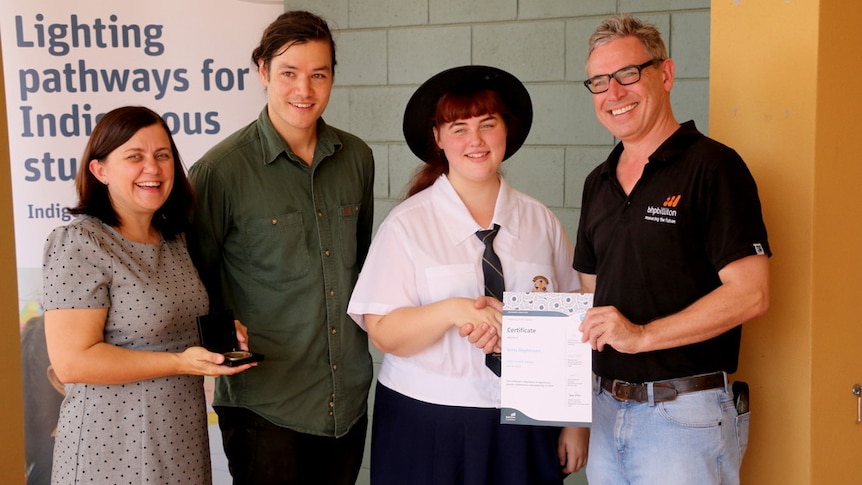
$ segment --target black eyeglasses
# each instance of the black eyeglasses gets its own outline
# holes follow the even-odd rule
[[[639,81],[641,77],[641,70],[661,61],[657,59],[652,59],[642,64],[627,66],[622,68],[611,74],[606,74],[594,76],[585,81],[584,84],[589,91],[594,94],[603,93],[609,89],[611,78],[615,79],[620,85],[628,85],[633,84]]]

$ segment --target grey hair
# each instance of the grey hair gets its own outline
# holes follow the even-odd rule
[[[663,60],[668,59],[668,53],[665,44],[657,27],[653,24],[642,21],[628,14],[620,14],[605,19],[598,25],[589,39],[589,49],[588,58],[596,48],[606,44],[614,40],[626,37],[635,37],[641,41],[652,59]]]

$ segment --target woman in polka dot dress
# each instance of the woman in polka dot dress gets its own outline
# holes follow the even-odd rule
[[[203,376],[235,374],[252,366],[221,366],[225,356],[201,348],[194,318],[208,312],[208,297],[189,256],[183,234],[193,197],[175,144],[165,123],[158,114],[144,107],[122,107],[108,113],[98,122],[87,144],[76,181],[78,205],[69,211],[79,216],[68,225],[55,228],[46,241],[43,264],[43,291],[46,339],[52,367],[65,386],[66,395],[61,408],[54,451],[52,480],[54,484],[93,483],[105,484],[172,483],[209,484],[211,480]],[[237,322],[238,340],[247,349],[245,328]]]

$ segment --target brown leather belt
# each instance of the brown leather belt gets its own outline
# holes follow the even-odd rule
[[[652,382],[654,402],[665,402],[675,400],[679,394],[694,392],[723,387],[726,385],[725,375],[722,371],[713,373],[681,378]],[[617,380],[611,380],[598,377],[601,388],[619,401],[632,402],[648,402],[648,383],[633,383]]]

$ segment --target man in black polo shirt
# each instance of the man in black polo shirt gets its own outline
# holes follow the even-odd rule
[[[582,324],[583,339],[593,346],[593,366],[597,381],[587,475],[591,485],[631,483],[696,484],[739,483],[739,468],[746,444],[748,415],[737,416],[727,375],[737,370],[742,323],[765,313],[768,307],[768,258],[771,254],[756,185],[744,162],[735,151],[699,133],[692,122],[678,123],[671,110],[670,93],[674,80],[674,65],[656,28],[624,14],[602,21],[590,39],[586,86],[591,91],[598,120],[620,141],[608,158],[586,178],[574,263],[584,289],[595,293],[594,305]]]

